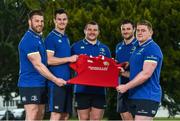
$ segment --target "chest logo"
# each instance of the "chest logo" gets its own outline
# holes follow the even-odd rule
[[[100,48],[101,53],[102,52],[105,52],[105,49],[104,48]]]
[[[144,49],[145,48],[143,48],[139,50],[137,54],[140,55],[141,55]]]

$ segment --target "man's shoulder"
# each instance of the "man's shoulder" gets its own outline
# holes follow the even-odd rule
[[[110,48],[104,43],[100,42],[100,46],[108,49]]]
[[[72,45],[72,47],[76,47],[82,45],[83,45],[83,39],[75,41]]]

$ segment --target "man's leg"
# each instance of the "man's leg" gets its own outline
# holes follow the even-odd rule
[[[90,116],[90,120],[102,120],[104,113],[104,109],[100,109],[93,107],[91,109]]]
[[[69,113],[61,113],[61,117],[60,120],[64,120],[67,121],[69,118]]]
[[[135,121],[153,121],[153,117],[144,116],[136,115],[135,117]]]
[[[19,89],[20,94],[22,103],[24,106],[26,114],[26,120],[42,120],[44,115],[45,108],[45,104],[47,101],[47,92],[45,87],[23,87]]]
[[[78,115],[78,119],[81,120],[89,120],[90,118],[90,110],[91,112],[90,108],[86,109],[78,109],[77,111]]]
[[[56,85],[52,85],[54,86],[49,89],[49,104],[51,115],[50,120],[54,121],[55,120],[68,120],[69,116],[70,111],[71,113],[72,111],[72,90],[70,86],[66,87],[60,87]],[[67,113],[68,111],[69,113]]]
[[[133,120],[133,117],[131,113],[129,112],[122,112],[124,113],[120,113],[120,115],[123,121],[125,121],[129,120],[129,121]]]
[[[27,104],[25,105],[24,106],[26,112],[26,116],[25,120],[42,120],[42,116],[43,118],[41,107],[40,109],[38,104]]]
[[[39,109],[39,113],[38,111],[39,116],[39,120],[43,120],[45,112],[45,104],[40,104],[38,105]]]
[[[51,121],[62,120],[68,120],[69,118],[69,114],[67,113],[63,113],[51,112],[51,116],[50,119]]]

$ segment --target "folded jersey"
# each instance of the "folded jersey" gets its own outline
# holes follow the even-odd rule
[[[80,55],[79,55],[78,59],[75,63],[71,63],[70,66],[71,68],[77,72],[77,76],[69,80],[68,79],[68,83],[73,84],[78,84],[90,86],[110,87],[116,87],[118,84],[119,68],[125,66],[124,64],[117,64],[115,60],[111,58],[106,57],[101,55],[95,57],[82,54]]]

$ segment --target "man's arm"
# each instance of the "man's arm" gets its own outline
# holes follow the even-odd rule
[[[39,53],[40,52],[35,52],[37,53],[29,54],[28,53],[28,58],[38,72],[42,75],[49,80],[53,81],[55,83],[59,86],[64,86],[62,85],[67,84],[65,83],[67,82],[62,79],[55,77],[48,69],[41,61],[41,57]]]
[[[134,79],[130,81],[126,84],[122,85],[120,85],[116,88],[118,92],[124,93],[128,90],[133,88],[144,83],[146,81],[151,77],[157,65],[157,63],[155,62],[144,62],[143,69]]]
[[[48,65],[58,65],[63,64],[69,62],[76,62],[78,57],[79,56],[75,55],[69,57],[59,58],[54,56],[54,52],[52,51],[47,51],[48,63]]]

